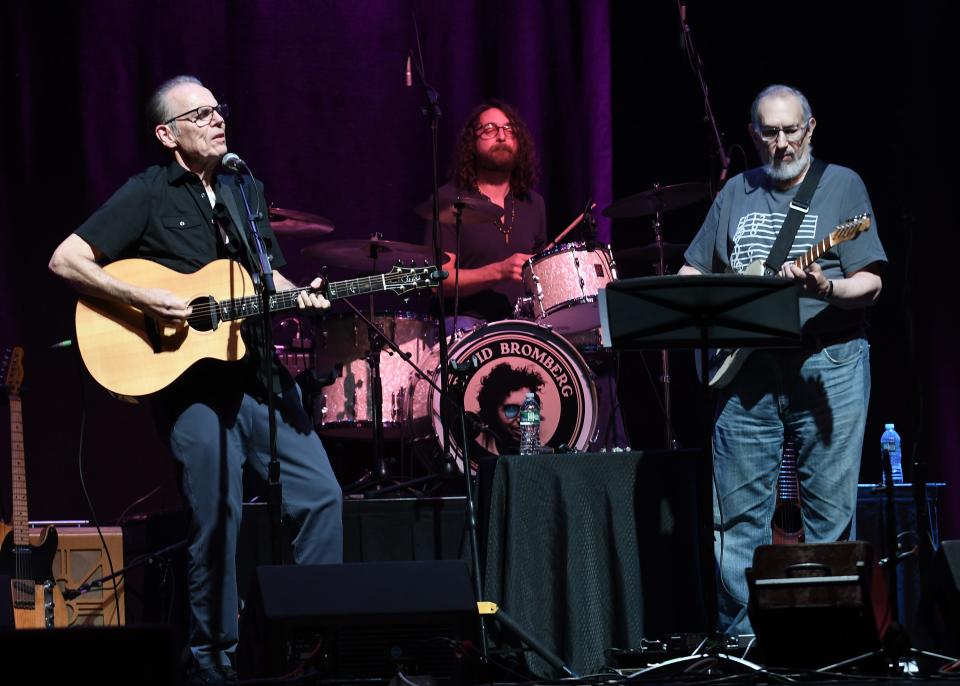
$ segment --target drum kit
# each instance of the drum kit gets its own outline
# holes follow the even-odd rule
[[[539,396],[542,416],[541,439],[544,446],[558,451],[595,449],[598,406],[592,363],[600,355],[598,293],[619,277],[611,248],[588,240],[555,244],[530,258],[523,267],[522,279],[527,295],[516,303],[514,319],[483,324],[451,334],[447,356],[470,370],[458,380],[467,417],[471,454],[510,451],[510,395],[495,388],[508,377],[506,388],[516,388],[518,374]],[[279,359],[295,374],[311,371],[328,377],[314,395],[312,407],[316,428],[322,437],[377,442],[378,436],[403,442],[428,465],[440,454],[443,430],[440,393],[440,354],[436,322],[431,317],[407,311],[377,311],[371,301],[369,318],[356,312],[328,313],[311,326],[304,318],[284,319],[277,334]],[[619,200],[602,211],[605,216],[616,218],[654,217],[655,242],[620,252],[619,256],[651,261],[662,274],[667,261],[680,256],[685,246],[662,241],[660,213],[708,198],[706,184],[662,186]],[[375,273],[398,262],[428,263],[434,260],[432,247],[387,240],[376,234],[368,239],[327,240],[304,247],[300,253],[323,261],[324,265]],[[332,233],[334,224],[325,218],[291,210],[270,209],[273,232],[279,236],[322,237]],[[463,222],[484,222],[503,213],[501,208],[477,196],[440,197],[440,221],[454,223],[458,211]],[[397,345],[381,347],[370,336],[365,318],[375,324],[379,335]],[[421,217],[432,217],[433,201],[416,208]],[[459,457],[458,431],[450,434],[452,452]],[[379,380],[382,401],[377,412],[374,376]]]

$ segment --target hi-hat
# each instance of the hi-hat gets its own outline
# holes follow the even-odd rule
[[[398,261],[407,262],[413,261],[417,264],[421,264],[425,261],[432,264],[435,260],[433,250],[427,246],[375,238],[368,239],[348,239],[319,242],[306,247],[301,250],[302,255],[320,260],[326,265],[358,270],[385,269]],[[449,257],[442,253],[441,263],[448,261]]]
[[[645,216],[686,206],[709,197],[710,188],[708,183],[682,183],[668,186],[655,186],[650,190],[620,199],[601,211],[604,216],[612,218],[631,218]]]
[[[496,220],[504,215],[504,209],[487,199],[475,193],[453,189],[445,189],[440,192],[439,203],[440,212],[439,217],[441,223],[450,224],[456,223],[456,214],[459,208],[462,223],[483,223]],[[415,211],[420,217],[433,221],[433,202],[432,198],[417,206]]]
[[[615,251],[615,258],[618,260],[629,260],[634,259],[658,262],[660,253],[658,244],[654,242],[646,245]],[[687,246],[683,244],[663,242],[662,246],[665,259],[671,259],[683,254]]]
[[[274,235],[290,237],[319,237],[333,232],[334,226],[330,220],[321,216],[290,209],[269,208],[269,217]]]

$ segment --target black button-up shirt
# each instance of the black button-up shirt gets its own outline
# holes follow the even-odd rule
[[[153,166],[130,179],[74,232],[104,254],[108,261],[134,257],[150,260],[182,273],[193,273],[214,260],[227,257],[242,263],[250,272],[254,263],[237,228],[246,226],[246,214],[232,175],[218,176],[215,181],[216,207],[212,207],[206,191],[199,177],[174,160],[165,166]],[[260,183],[253,194],[249,182],[246,190],[255,211],[259,211],[258,229],[267,245],[272,268],[280,268],[286,263],[269,225],[267,206]],[[210,382],[212,375],[222,377],[225,372],[223,363],[204,361],[198,363],[174,385],[181,389],[202,387]],[[244,326],[244,339],[253,354],[247,356],[246,366],[262,384],[260,356],[256,353],[261,347],[257,320],[248,320]],[[273,385],[275,392],[291,383],[275,361]],[[257,392],[258,385],[245,384],[246,391]]]

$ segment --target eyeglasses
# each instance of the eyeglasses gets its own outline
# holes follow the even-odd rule
[[[204,126],[209,124],[212,120],[215,111],[225,120],[229,115],[229,108],[226,103],[222,103],[215,106],[202,106],[188,111],[178,115],[164,122],[165,125],[184,118],[198,126]]]
[[[515,137],[515,128],[509,123],[502,126],[499,126],[493,123],[488,123],[477,128],[475,132],[478,138],[483,139],[491,139],[497,136],[500,130],[502,130],[504,137],[510,139]]]
[[[795,142],[803,138],[808,126],[806,123],[801,125],[795,125],[783,127],[761,126],[758,131],[760,138],[766,142],[773,142],[778,140],[780,133],[783,133],[787,141],[791,142]]]
[[[509,420],[511,420],[518,416],[522,405],[516,404],[507,404],[502,406],[502,411],[505,417]]]

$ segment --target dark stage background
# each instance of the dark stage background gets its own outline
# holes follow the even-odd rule
[[[268,198],[277,206],[326,215],[338,225],[331,238],[361,238],[376,230],[389,239],[419,242],[423,228],[410,209],[430,193],[429,131],[420,111],[422,91],[403,87],[404,58],[415,44],[411,8],[419,21],[427,77],[441,94],[440,166],[447,170],[454,135],[470,108],[484,96],[499,96],[516,104],[531,126],[542,159],[540,189],[547,201],[550,230],[557,234],[593,195],[600,206],[658,183],[716,180],[718,168],[696,78],[681,48],[677,6],[671,2],[599,2],[287,1],[133,2],[104,0],[58,4],[5,3],[1,10],[0,66],[3,80],[0,150],[0,344],[26,346],[25,426],[32,519],[89,518],[77,475],[82,418],[86,414],[83,472],[99,517],[107,523],[126,511],[151,511],[178,502],[173,469],[144,406],[128,406],[111,399],[82,373],[74,350],[48,350],[50,344],[72,337],[73,294],[45,270],[51,250],[130,176],[161,157],[141,117],[145,100],[158,82],[178,73],[195,73],[231,108],[228,142],[266,183]],[[902,4],[816,2],[784,5],[690,1],[688,18],[726,145],[735,145],[733,174],[757,163],[746,133],[749,105],[756,92],[770,82],[787,82],[807,92],[818,120],[816,154],[859,171],[870,190],[883,243],[891,259],[881,300],[872,313],[873,392],[861,480],[878,479],[878,442],[884,421],[895,421],[903,439],[908,478],[914,457],[925,460],[930,480],[959,481],[957,320],[951,264],[959,247],[947,176],[953,145],[948,99],[956,62],[949,34],[958,13],[951,3]],[[650,377],[659,374],[657,354],[630,354],[623,357],[621,385],[634,448],[660,448],[662,419]],[[675,422],[682,445],[698,442],[698,406],[689,353],[674,353]],[[649,218],[600,225],[617,250],[652,240]],[[664,216],[665,238],[688,243],[706,211],[706,202]],[[306,281],[321,265],[297,255],[309,241],[287,241],[288,275]],[[946,503],[946,535],[960,536],[960,502]],[[423,300],[402,303],[383,296],[380,309],[424,309]],[[622,260],[621,277],[650,274],[648,265]],[[2,477],[4,510],[9,512],[9,483]],[[6,420],[0,433],[8,446]]]

